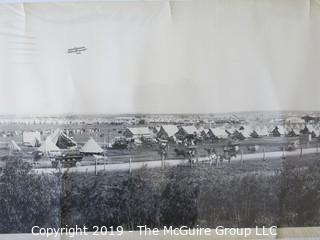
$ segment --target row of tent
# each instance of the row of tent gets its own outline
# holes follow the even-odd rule
[[[242,126],[238,128],[233,128],[231,127],[227,128],[222,126],[213,128],[202,128],[204,127],[197,128],[193,125],[187,126],[182,126],[179,128],[175,125],[164,125],[155,128],[155,133],[157,137],[161,139],[178,138],[184,138],[187,136],[201,136],[205,138],[218,139],[225,139],[230,137],[234,138],[243,139],[252,137],[254,138],[266,136],[276,136],[274,137],[285,136],[291,137],[298,136],[304,134],[309,134],[313,137],[320,137],[320,129],[315,127],[312,125],[307,125],[303,128],[286,128],[280,125],[268,129],[266,126],[262,127],[258,127]],[[138,131],[138,128],[135,128],[135,130],[131,130],[133,133],[138,132],[140,137],[142,131]],[[150,134],[150,133],[146,127],[143,131],[145,135]]]
[[[124,133],[126,137],[134,138],[149,137],[153,137],[155,133],[157,137],[161,139],[166,139],[173,138],[180,139],[189,136],[201,136],[205,138],[218,139],[225,139],[231,137],[241,139],[253,137],[274,136],[298,136],[302,134],[309,134],[313,137],[319,137],[320,133],[320,130],[312,125],[307,125],[302,129],[288,129],[282,126],[276,126],[271,129],[264,127],[257,127],[253,128],[249,126],[243,126],[239,128],[230,128],[222,127],[208,128],[206,129],[202,127],[198,128],[192,125],[178,127],[175,125],[162,125],[161,127],[155,128],[153,133],[149,127],[143,127],[127,128]],[[56,129],[52,134],[48,135],[44,141],[41,141],[41,135],[38,131],[32,132],[24,132],[23,143],[25,145],[30,145],[38,148],[38,150],[45,153],[52,152],[58,152],[64,149],[74,149],[78,148],[77,143],[60,129]],[[87,153],[103,153],[104,151],[94,139],[90,138],[80,150],[80,152]],[[21,149],[14,141],[10,141],[9,148],[17,151],[21,151]]]
[[[172,138],[172,137],[180,139],[189,136],[200,136],[204,138],[217,139],[226,139],[231,136],[233,137],[244,138],[264,136],[268,136],[268,130],[265,128],[258,128],[254,129],[247,127],[240,127],[239,129],[233,128],[216,127],[214,128],[202,128],[204,127],[197,128],[194,126],[183,126],[179,128],[174,125],[164,125],[160,127],[160,128],[157,134],[157,138]]]
[[[36,131],[37,133],[40,141],[40,135],[48,135],[54,133],[52,132],[55,132],[50,129],[45,129],[47,130],[35,131],[24,131],[20,130],[10,131],[12,130],[5,131],[1,131],[0,133],[0,137],[7,138],[5,137],[10,137],[22,135],[26,140],[30,137],[34,137],[33,136]],[[98,128],[78,128],[74,129],[63,129],[63,130],[67,135],[71,136],[77,134],[81,135],[87,133],[91,134],[89,135],[94,135],[94,134],[98,135],[101,134],[101,130]]]
[[[319,137],[320,133],[320,130],[311,125],[306,125],[303,129],[297,128],[286,128],[280,125],[281,126],[276,126],[270,129],[266,127],[259,127],[253,128],[249,126],[243,126],[237,129],[233,128],[226,129],[222,128],[205,129],[202,136],[206,136],[212,138],[225,138],[230,137],[241,139],[249,138],[251,137],[255,138],[259,137],[268,136],[280,137],[281,136],[294,137],[302,135],[309,134],[313,137]]]
[[[301,129],[293,128],[286,128],[280,125],[281,126],[276,126],[270,129],[266,127],[259,127],[253,128],[249,126],[243,126],[239,128],[230,128],[226,129],[221,127],[220,128],[216,128],[204,129],[202,132],[202,136],[212,138],[226,138],[231,137],[239,139],[244,139],[252,137],[253,138],[268,136],[280,137],[281,136],[294,137],[306,134],[306,135],[310,134],[313,137],[319,137],[320,133],[320,130],[310,125],[305,127]]]
[[[24,145],[30,145],[38,148],[37,150],[44,153],[60,152],[61,150],[68,149],[77,149],[78,145],[75,141],[66,134],[60,129],[58,128],[43,141],[41,141],[40,133],[36,131],[34,132],[26,132],[27,138],[23,138]],[[85,153],[91,153],[100,154],[104,152],[104,151],[94,139],[90,138],[80,149],[80,152]]]

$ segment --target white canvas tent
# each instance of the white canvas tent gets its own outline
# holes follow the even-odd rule
[[[192,126],[183,126],[181,127],[185,132],[187,135],[195,135],[193,134],[199,135],[201,134],[201,130],[200,132],[195,126],[191,125]]]
[[[269,135],[269,131],[267,127],[263,126],[261,127],[257,127],[253,130],[259,135],[257,136],[267,136]]]
[[[104,152],[104,151],[93,138],[90,138],[81,149],[80,151],[81,153],[94,154],[100,154]]]
[[[53,143],[49,137],[46,138],[46,139],[41,145],[38,149],[38,151],[40,151],[46,154],[50,153],[59,152],[60,152],[60,149]]]
[[[315,127],[316,126],[314,126],[310,124],[306,124],[308,125],[306,126],[310,133],[311,133],[315,136],[313,137],[318,137],[320,134],[320,129]]]
[[[125,130],[124,135],[127,138],[139,139],[137,138],[145,137],[147,138],[152,136],[152,134],[149,128],[147,127],[129,127]]]
[[[225,139],[228,138],[228,134],[223,127],[217,127],[215,128],[211,128],[209,129],[209,133],[208,133],[210,137],[221,139]]]
[[[250,138],[254,130],[249,126],[243,126],[243,127],[240,131],[240,129],[238,130],[240,134],[243,134],[241,135],[245,138]]]
[[[62,130],[58,128],[50,135],[46,138],[49,138],[53,144],[60,148],[60,149],[73,148],[77,146],[77,143],[63,132]]]
[[[20,152],[21,150],[21,149],[14,140],[11,140],[8,144],[9,149],[12,151]]]
[[[31,146],[35,147],[40,145],[39,144],[41,143],[41,136],[39,131],[24,131],[23,134],[23,145]]]
[[[174,137],[174,136],[179,130],[177,126],[175,125],[162,125],[158,133],[158,137],[161,138],[169,138]]]

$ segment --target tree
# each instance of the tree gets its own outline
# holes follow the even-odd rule
[[[60,227],[60,178],[56,175],[41,175],[32,173],[30,165],[23,163],[21,159],[14,159],[7,163],[0,177],[0,229],[1,233],[11,233],[30,232],[33,225],[37,225],[43,227]]]

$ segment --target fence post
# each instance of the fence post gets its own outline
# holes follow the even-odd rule
[[[129,173],[131,173],[131,167],[132,157],[130,155],[129,162]]]
[[[266,159],[265,152],[265,146],[263,149],[263,161],[267,160]]]
[[[95,158],[95,174],[97,177],[97,158]]]

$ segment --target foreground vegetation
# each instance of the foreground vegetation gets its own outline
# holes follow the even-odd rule
[[[134,229],[138,225],[146,225],[150,227],[175,226],[187,225],[191,227],[197,225],[209,227],[214,227],[218,225],[238,227],[249,227],[266,225],[291,226],[313,226],[320,225],[320,162],[317,155],[313,155],[312,159],[301,159],[295,158],[270,162],[256,162],[240,164],[236,163],[216,168],[205,165],[196,166],[192,168],[181,166],[163,169],[141,169],[132,173],[122,172],[99,172],[98,177],[92,174],[74,173],[61,173],[46,175],[32,174],[32,170],[17,159],[9,162],[0,175],[0,233],[25,232],[30,232],[32,226],[50,227],[84,225],[90,227],[97,225],[117,226],[121,225],[126,229]]]

